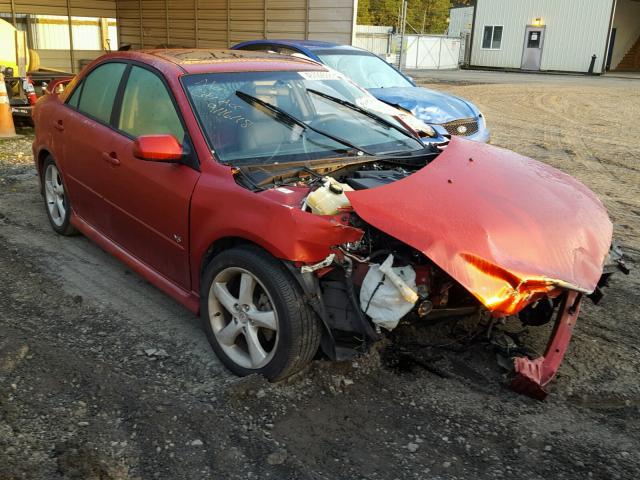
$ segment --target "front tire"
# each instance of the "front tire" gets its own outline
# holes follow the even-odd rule
[[[60,235],[69,236],[77,234],[77,231],[70,222],[71,214],[71,208],[67,192],[64,185],[61,173],[52,157],[48,156],[44,161],[42,169],[43,174],[44,198],[47,215],[50,223],[54,231]]]
[[[241,246],[225,251],[214,257],[203,273],[201,292],[201,318],[211,346],[224,365],[236,375],[260,374],[271,380],[278,380],[294,374],[311,361],[320,344],[321,328],[318,320],[305,303],[299,287],[281,262],[259,248],[252,246]]]

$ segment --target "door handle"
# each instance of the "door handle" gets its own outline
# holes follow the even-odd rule
[[[111,153],[103,152],[102,155],[104,160],[114,166],[116,166],[120,165],[120,162],[115,152],[109,152]]]
[[[62,120],[58,120],[58,121],[54,123],[54,127],[58,130],[62,132],[63,130],[64,132],[64,126]]]

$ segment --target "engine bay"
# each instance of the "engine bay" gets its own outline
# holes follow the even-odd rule
[[[360,152],[350,156],[301,161],[279,162],[267,164],[254,164],[233,166],[234,177],[239,184],[252,191],[261,191],[267,189],[288,186],[308,187],[315,190],[323,178],[330,177],[342,183],[351,183],[354,190],[373,188],[405,178],[425,166],[438,157],[445,145],[437,145],[433,144],[423,150],[403,155],[364,155]]]
[[[420,252],[363,221],[351,207],[347,194],[351,192],[378,188],[405,179],[426,166],[440,154],[441,150],[434,147],[409,156],[352,157],[278,165],[251,165],[237,170],[236,180],[248,189],[273,195],[281,194],[278,199],[286,200],[290,206],[315,215],[340,217],[342,223],[363,232],[359,241],[333,246],[331,255],[318,264],[304,267],[307,273],[313,272],[317,276],[329,327],[342,339],[376,337],[384,330],[391,331],[402,321],[434,321],[446,317],[475,313],[481,308],[479,302],[457,282]]]
[[[343,258],[335,263],[339,268],[320,278],[320,285],[325,295],[332,295],[333,282],[342,280],[348,284],[352,282],[358,300],[354,302],[354,309],[358,309],[373,325],[376,332],[380,333],[382,329],[390,331],[397,327],[400,321],[413,321],[429,322],[452,316],[475,313],[481,308],[479,302],[453,279],[419,251],[367,224],[355,214],[351,214],[350,220],[352,225],[363,230],[364,234],[360,241],[342,245],[338,247]],[[329,300],[327,309],[331,313],[336,302]],[[325,289],[325,283],[329,281],[329,290]],[[346,324],[354,325],[353,319]]]
[[[400,180],[408,176],[411,173],[401,168],[397,168],[392,170],[357,170],[344,180],[345,183],[355,190],[359,190],[373,188]]]

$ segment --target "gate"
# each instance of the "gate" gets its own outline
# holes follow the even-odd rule
[[[461,39],[457,38],[437,35],[405,35],[405,51],[403,68],[414,69],[457,69],[460,62]]]
[[[455,69],[462,63],[465,50],[462,46],[462,38],[439,35],[418,35],[414,34],[404,36],[403,68],[414,69]],[[390,63],[397,65],[399,57],[401,39],[400,35],[393,33],[393,27],[379,26],[357,25],[354,46],[363,48],[381,57]]]

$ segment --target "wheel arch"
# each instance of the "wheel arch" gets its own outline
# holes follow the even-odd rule
[[[198,271],[198,277],[201,278],[204,271],[207,266],[214,257],[225,250],[237,246],[250,244],[258,246],[258,245],[245,238],[237,236],[227,236],[215,239],[205,251],[201,258]]]
[[[267,253],[277,259],[281,260],[279,252],[270,245],[259,242],[246,236],[235,234],[231,234],[217,238],[212,241],[199,260],[197,273],[198,291],[200,288],[200,282],[204,271],[213,258],[223,251],[242,245],[251,245]]]
[[[45,148],[40,149],[37,156],[37,162],[39,170],[41,170],[43,165],[46,158],[50,156],[53,158],[53,156],[49,150],[45,147]]]
[[[36,162],[36,166],[39,178],[40,178],[40,188],[41,194],[44,190],[44,183],[42,179],[43,171],[43,166],[46,159],[50,157],[55,159],[47,148],[42,148],[37,152]]]

